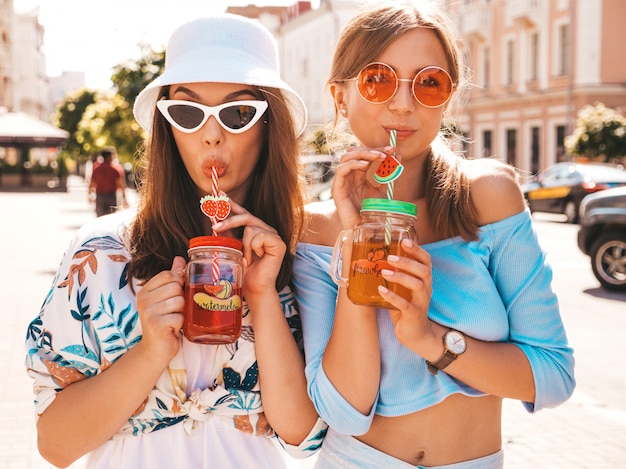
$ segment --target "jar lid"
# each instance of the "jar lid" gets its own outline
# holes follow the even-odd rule
[[[202,247],[222,247],[234,249],[242,251],[242,242],[235,238],[220,236],[202,236],[191,238],[189,241],[189,249],[197,248]]]
[[[389,212],[416,217],[417,213],[417,208],[415,204],[408,202],[398,200],[378,198],[367,198],[363,200],[361,211],[380,211]]]

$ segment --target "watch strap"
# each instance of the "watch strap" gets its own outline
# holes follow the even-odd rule
[[[457,359],[458,355],[450,350],[447,345],[446,339],[449,333],[455,333],[459,335],[464,342],[463,334],[458,331],[453,329],[449,329],[442,338],[443,343],[444,347],[444,351],[441,357],[437,360],[433,362],[426,360],[426,364],[429,372],[433,375],[436,375],[439,370],[442,370],[452,363],[453,361]],[[465,346],[460,353],[464,352]]]
[[[438,370],[442,370],[454,361],[458,356],[448,350],[445,350],[444,354],[435,362],[426,361],[427,367],[429,372],[433,375],[437,374]]]

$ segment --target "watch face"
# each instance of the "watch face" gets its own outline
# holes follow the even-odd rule
[[[446,346],[451,352],[457,355],[462,353],[465,351],[466,345],[463,335],[456,331],[451,331],[446,334],[445,338]]]

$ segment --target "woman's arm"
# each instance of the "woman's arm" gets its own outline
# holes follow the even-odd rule
[[[319,417],[307,393],[304,371],[304,359],[284,314],[278,294],[274,292],[257,294],[249,294],[246,298],[252,314],[252,321],[255,337],[255,347],[259,371],[259,377],[264,411],[273,429],[286,443],[296,446],[300,444],[310,432]]]
[[[139,343],[103,372],[93,377],[75,382],[57,394],[56,398],[39,418],[37,423],[39,451],[46,460],[59,467],[65,467],[87,453],[97,448],[115,435],[142,403],[154,386],[165,367],[153,359],[151,355],[145,352],[144,347]]]
[[[224,231],[240,226],[245,226],[242,242],[244,253],[244,269],[243,288],[245,297],[251,313],[255,339],[255,350],[259,371],[259,381],[264,412],[271,426],[286,443],[297,446],[304,440],[316,423],[318,416],[313,405],[306,392],[306,381],[304,373],[304,361],[284,312],[279,294],[276,290],[276,281],[286,250],[286,245],[274,229],[231,200],[234,215],[213,227],[217,231]]]
[[[155,385],[159,377],[180,347],[179,331],[182,326],[182,315],[177,311],[182,311],[184,304],[182,288],[183,280],[184,258],[175,258],[171,271],[161,272],[145,284],[137,293],[137,305],[142,327],[142,340],[102,372],[91,377],[74,382],[60,391],[38,420],[38,447],[43,457],[55,465],[65,467],[83,455],[95,449],[112,437],[138,409]]]
[[[569,397],[573,389],[573,360],[568,346],[558,308],[558,302],[550,286],[551,274],[529,222],[503,237],[494,241],[490,258],[491,274],[509,315],[510,338],[508,342],[484,342],[466,336],[467,350],[445,369],[446,373],[483,392],[497,396],[521,400],[538,409],[550,401],[552,405]],[[430,272],[427,255],[418,245],[404,246],[409,257],[389,261],[410,274],[382,272],[387,280],[400,282],[414,291],[413,298],[410,303],[386,291],[383,295],[399,309],[390,312],[398,340],[426,360],[435,361],[443,354],[442,337],[448,329],[429,320],[423,290]],[[524,211],[525,205],[513,170],[503,165],[488,163],[472,175],[472,200],[477,210],[481,226],[500,221]],[[559,394],[555,399],[546,394]]]

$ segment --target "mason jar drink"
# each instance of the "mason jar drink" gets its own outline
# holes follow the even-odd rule
[[[237,340],[241,334],[242,314],[242,296],[241,292],[242,272],[242,245],[240,240],[219,236],[201,236],[193,238],[189,241],[189,260],[186,271],[185,296],[185,306],[183,332],[186,338],[193,342],[208,344],[220,344],[231,343]]]
[[[359,224],[352,229],[341,232],[335,245],[331,262],[331,275],[336,283],[347,287],[348,298],[355,304],[388,308],[392,306],[383,299],[378,292],[378,286],[382,285],[406,299],[410,299],[410,290],[403,286],[385,280],[380,272],[384,269],[397,270],[388,263],[387,256],[392,255],[405,256],[404,251],[400,244],[403,239],[417,240],[415,225],[417,209],[414,204],[396,200],[370,198],[363,201],[360,213],[361,219]],[[343,277],[345,270],[343,266],[343,252],[349,240],[352,246],[347,277]]]

